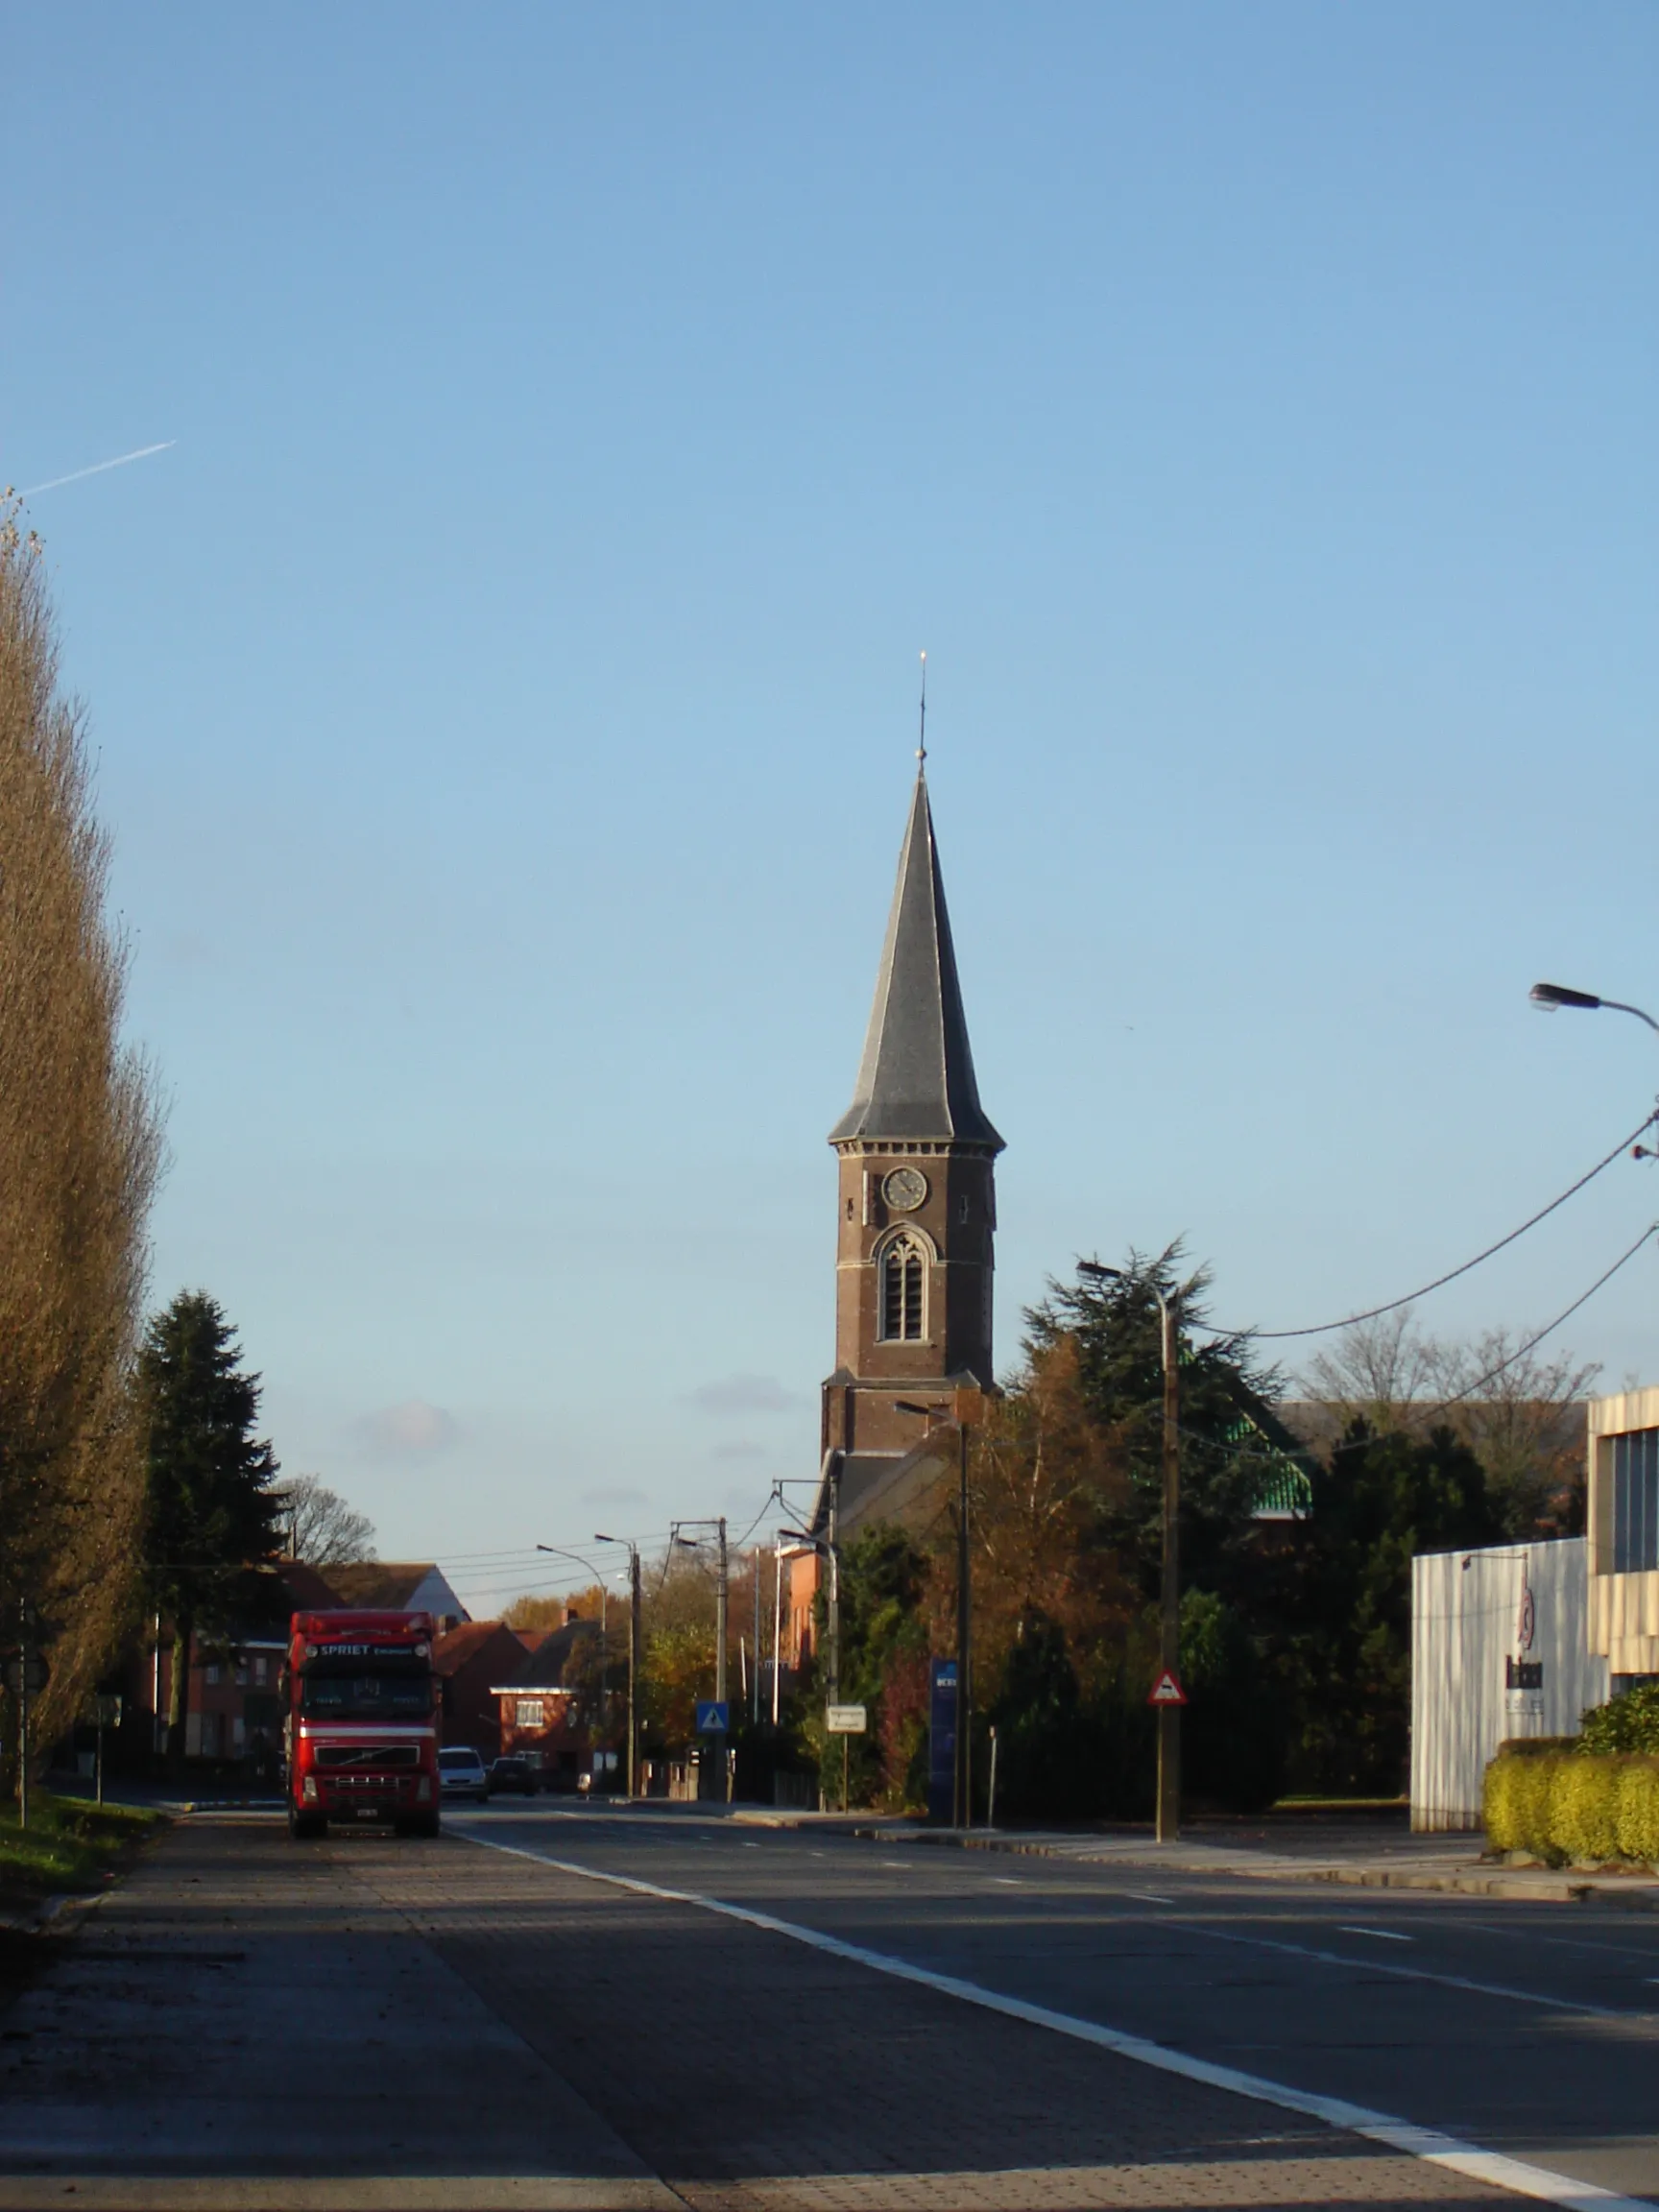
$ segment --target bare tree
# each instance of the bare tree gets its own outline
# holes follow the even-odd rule
[[[1351,1326],[1336,1336],[1330,1348],[1317,1354],[1304,1382],[1310,1398],[1329,1411],[1340,1429],[1360,1418],[1377,1433],[1388,1432],[1415,1415],[1426,1397],[1434,1395],[1443,1359],[1442,1349],[1416,1330],[1410,1306],[1392,1314]]]
[[[74,1720],[134,1614],[144,1491],[142,1447],[133,1382],[147,1265],[146,1219],[161,1159],[159,1117],[151,1070],[121,1040],[128,947],[105,910],[110,846],[94,814],[83,712],[57,691],[57,639],[36,541],[20,529],[16,500],[0,496],[0,1630],[9,1644],[29,1608],[50,1663],[35,1741],[47,1745]],[[11,1777],[17,1731],[9,1717],[2,1732]]]
[[[290,1556],[314,1567],[376,1559],[375,1531],[372,1521],[314,1475],[303,1475],[285,1481],[281,1493],[284,1518],[289,1522]]]
[[[1318,1440],[1325,1445],[1358,1417],[1379,1433],[1445,1424],[1477,1454],[1509,1534],[1518,1538],[1577,1533],[1584,1526],[1585,1433],[1580,1403],[1600,1370],[1567,1352],[1549,1358],[1523,1349],[1527,1332],[1497,1328],[1469,1342],[1439,1339],[1419,1333],[1409,1309],[1346,1329],[1310,1365],[1305,1384],[1315,1407],[1327,1416]]]

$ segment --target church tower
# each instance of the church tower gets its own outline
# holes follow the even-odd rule
[[[908,1394],[948,1413],[954,1389],[991,1388],[996,1156],[1004,1143],[979,1104],[924,770],[915,786],[854,1102],[830,1135],[839,1162],[835,1371],[823,1385],[822,1450],[848,1455],[908,1454],[921,1440],[919,1422],[894,1410],[894,1398]]]

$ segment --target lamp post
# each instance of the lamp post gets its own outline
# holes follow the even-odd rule
[[[626,1763],[627,1795],[631,1800],[637,1793],[637,1659],[640,1628],[640,1573],[638,1547],[631,1541],[596,1532],[594,1542],[624,1546],[629,1555],[630,1593],[630,1615],[627,1700],[627,1754]]]
[[[1179,1680],[1179,1512],[1180,1491],[1178,1334],[1173,1302],[1150,1277],[1127,1278],[1125,1271],[1080,1260],[1078,1272],[1100,1281],[1135,1282],[1152,1292],[1160,1309],[1163,1379],[1162,1460],[1162,1534],[1160,1670]],[[1180,1801],[1180,1704],[1171,1701],[1159,1703],[1156,1839],[1161,1843],[1176,1841],[1179,1834]]]
[[[1659,1022],[1639,1007],[1551,983],[1541,982],[1533,985],[1529,993],[1530,1001],[1539,1010],[1551,1013],[1563,1009],[1623,1011],[1645,1022],[1649,1028],[1659,1032]]]
[[[972,1827],[972,1594],[969,1499],[969,1434],[967,1422],[957,1418],[959,1499],[958,1503],[957,1618],[957,1716],[953,1784],[953,1825],[965,1831]],[[926,1419],[930,1424],[945,1408],[904,1401],[894,1401],[895,1411]]]

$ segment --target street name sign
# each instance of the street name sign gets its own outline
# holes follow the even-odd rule
[[[1171,1670],[1165,1670],[1154,1684],[1147,1700],[1150,1706],[1185,1706],[1189,1701],[1176,1674]]]
[[[729,1701],[699,1700],[696,1707],[695,1732],[700,1735],[728,1733],[730,1728]]]
[[[862,1704],[830,1704],[826,1710],[826,1725],[828,1733],[845,1735],[867,1733],[867,1708]]]

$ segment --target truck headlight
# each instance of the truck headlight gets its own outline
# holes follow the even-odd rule
[[[318,1801],[318,1789],[315,1774],[307,1773],[303,1778],[301,1786],[301,1797],[303,1802],[314,1803]]]
[[[418,1780],[416,1793],[417,1802],[424,1803],[430,1802],[432,1793],[432,1784],[430,1776],[422,1773]]]

